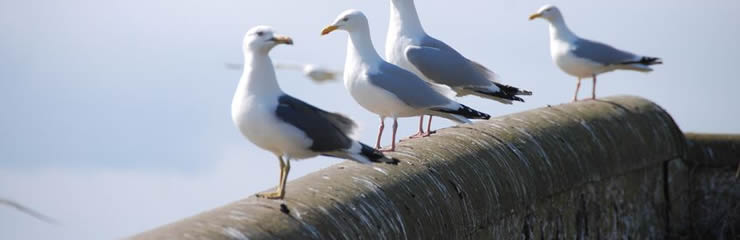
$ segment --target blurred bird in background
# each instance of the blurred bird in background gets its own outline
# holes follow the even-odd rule
[[[55,224],[58,222],[57,221],[40,213],[22,205],[13,201],[6,199],[0,198],[0,205],[4,205],[13,208],[17,210],[33,217],[44,222],[51,224]]]
[[[279,70],[286,70],[299,71],[303,73],[303,75],[307,77],[316,83],[323,83],[332,82],[338,80],[338,76],[342,76],[342,71],[338,71],[328,68],[313,64],[298,64],[276,63],[275,68]],[[226,63],[225,66],[227,69],[234,70],[242,70],[243,67],[242,64]]]

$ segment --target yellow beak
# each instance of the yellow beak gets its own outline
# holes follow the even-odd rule
[[[275,43],[282,44],[293,45],[293,41],[290,37],[279,35],[275,35],[272,39]]]
[[[529,19],[530,21],[543,16],[541,15],[543,14],[537,13],[535,14],[533,14],[529,16]]]
[[[322,30],[321,35],[323,36],[328,34],[338,29],[338,27],[333,25],[329,26],[328,26]]]

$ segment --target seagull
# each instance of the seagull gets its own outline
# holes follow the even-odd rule
[[[31,216],[46,223],[53,224],[57,222],[55,220],[40,213],[22,205],[16,202],[9,200],[0,198],[0,205],[6,205]]]
[[[573,101],[577,101],[578,92],[581,85],[581,79],[591,77],[593,80],[592,99],[596,98],[595,92],[597,79],[598,74],[609,72],[616,70],[631,70],[643,72],[648,72],[652,71],[651,65],[662,64],[662,60],[660,58],[637,55],[629,52],[623,51],[602,43],[581,38],[576,35],[568,28],[560,11],[557,7],[550,5],[545,5],[529,17],[530,21],[541,17],[550,23],[550,50],[552,59],[559,68],[568,74],[577,77],[577,85]]]
[[[380,142],[386,116],[394,119],[392,142],[390,149],[383,149],[380,151],[394,151],[397,127],[398,127],[397,118],[427,115],[439,116],[460,123],[469,123],[471,119],[490,119],[489,115],[474,110],[453,100],[437,91],[428,83],[421,79],[417,75],[385,61],[379,56],[374,47],[370,37],[368,20],[364,14],[357,10],[350,9],[342,12],[336,20],[322,31],[322,35],[326,35],[338,29],[349,32],[349,38],[344,73],[345,86],[356,101],[367,110],[380,116],[380,125],[375,148],[380,149]]]
[[[273,65],[268,53],[274,47],[279,44],[292,45],[293,41],[288,37],[274,34],[272,28],[265,26],[257,26],[248,31],[244,36],[243,50],[245,58],[244,70],[232,102],[232,120],[241,133],[250,141],[259,147],[271,152],[278,157],[280,168],[280,183],[276,191],[256,195],[259,197],[271,199],[284,199],[286,181],[290,167],[290,161],[310,158],[320,155],[347,159],[362,163],[380,162],[392,164],[397,164],[397,160],[387,158],[380,152],[350,137],[356,128],[356,124],[351,119],[339,114],[327,112],[284,93],[278,85]]]
[[[275,63],[275,69],[296,70],[302,72],[305,76],[317,83],[323,83],[336,80],[337,76],[341,75],[341,71],[337,71],[317,65],[311,64],[291,64]],[[236,70],[242,70],[243,66],[242,64],[226,63],[225,66],[227,69]]]
[[[323,83],[329,81],[333,81],[337,79],[337,76],[341,75],[341,71],[336,71],[320,66],[312,64],[285,64],[277,63],[274,68],[278,69],[295,70],[300,71],[307,77],[311,79],[317,83]]]
[[[428,35],[422,27],[415,7],[414,0],[391,0],[390,18],[386,42],[385,54],[388,61],[416,74],[424,80],[434,84],[449,96],[456,94],[458,97],[472,95],[497,101],[506,104],[510,104],[514,101],[525,102],[517,95],[532,95],[533,92],[502,84],[496,74],[482,65],[465,57],[447,44]],[[424,137],[430,134],[432,116],[430,116],[426,134],[422,129],[424,116],[420,116],[419,131],[410,138]]]

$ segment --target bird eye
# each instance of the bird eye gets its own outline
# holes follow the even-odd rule
[[[347,22],[348,21],[348,17],[346,17],[342,19],[342,21]]]
[[[264,35],[264,32],[260,31],[256,33],[257,35],[261,37],[262,36]]]

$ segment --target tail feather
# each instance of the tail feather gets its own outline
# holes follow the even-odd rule
[[[508,85],[506,85],[498,83],[494,83],[497,87],[501,89],[501,91],[502,91],[508,95],[516,95],[531,96],[532,94],[532,92],[527,90],[522,89]]]
[[[399,160],[385,156],[383,153],[371,147],[364,144],[360,143],[361,147],[360,155],[364,156],[365,157],[371,162],[380,163],[384,163],[393,165],[397,165],[399,162]]]
[[[524,102],[524,99],[515,95],[506,93],[501,91],[495,91],[495,92],[484,90],[474,90],[473,93],[474,95],[494,100],[506,104],[511,104],[515,101]]]
[[[620,63],[615,65],[615,69],[619,69],[632,70],[643,72],[651,72],[653,69],[649,66],[654,65],[661,64],[663,63],[660,58],[652,57],[642,57],[638,60],[628,61]]]
[[[375,163],[383,163],[395,165],[399,164],[399,160],[385,156],[383,153],[377,150],[358,141],[355,141],[350,148],[331,152],[323,153],[320,155],[339,158],[351,160],[364,164]]]
[[[498,83],[494,83],[496,87],[495,89],[492,85],[490,88],[471,88],[466,90],[474,95],[485,98],[497,101],[506,104],[511,104],[515,101],[524,102],[526,101],[517,95],[526,96],[532,95],[532,92],[515,87]]]
[[[458,115],[464,117],[468,119],[482,119],[486,120],[490,119],[490,115],[486,114],[487,113],[480,112],[462,104],[459,104],[459,106],[457,109],[443,108],[436,108],[431,110],[436,111],[454,115]]]
[[[652,65],[663,64],[662,59],[655,57],[650,57],[644,56],[639,59],[640,60],[633,61],[629,61],[621,63],[622,64],[626,65],[635,64],[642,64],[648,66]]]

